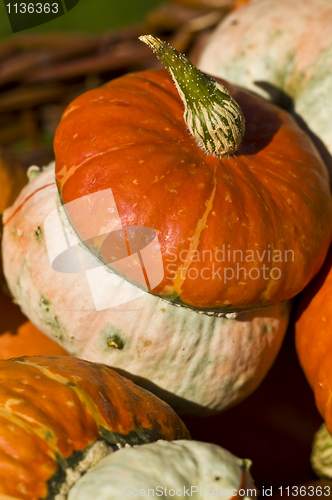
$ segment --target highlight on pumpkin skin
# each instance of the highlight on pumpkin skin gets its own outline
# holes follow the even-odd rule
[[[222,84],[197,69],[186,56],[177,51],[167,43],[152,35],[146,35],[138,38],[149,46],[166,67],[173,79],[185,107],[184,119],[191,133],[196,139],[200,147],[208,154],[212,154],[217,157],[228,156],[236,152],[240,145],[245,131],[245,120],[241,108]]]

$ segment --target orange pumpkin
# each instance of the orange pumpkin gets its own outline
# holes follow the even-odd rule
[[[107,455],[126,445],[137,445],[162,439],[171,440],[191,437],[185,426],[168,405],[104,365],[91,363],[67,356],[57,357],[25,357],[0,361],[0,465],[0,493],[21,499],[32,500],[47,498],[64,499],[74,482],[91,467]]]
[[[149,288],[152,292],[168,300],[194,308],[228,312],[259,307],[294,297],[314,277],[323,264],[331,239],[332,204],[326,168],[309,138],[286,112],[245,91],[233,87],[224,82],[225,86],[201,73],[186,59],[154,37],[142,37],[150,44],[172,73],[176,86],[165,70],[129,74],[78,97],[66,110],[56,132],[54,145],[56,160],[56,177],[61,196],[73,227],[93,252],[117,272],[138,285],[138,281],[122,272],[114,261],[118,258],[113,247],[123,247],[122,257],[127,256],[131,243],[127,234],[132,226],[144,226],[153,229],[157,234],[161,251],[164,276],[160,283]],[[88,202],[84,209],[70,210],[68,203],[111,189],[123,230],[118,230],[116,243],[108,206],[98,207]],[[239,104],[246,120],[246,129],[240,149],[234,154],[245,130]],[[133,270],[141,269],[138,259]],[[185,105],[185,120],[183,114],[183,100]],[[223,145],[231,142],[230,149]]]
[[[332,386],[332,357],[331,359],[332,345],[331,325],[332,323],[332,248],[331,248],[323,268],[317,277],[307,288],[303,293],[300,301],[297,313],[296,330],[296,346],[299,359],[309,383],[314,391],[317,407],[325,421],[328,429],[332,435],[332,402],[331,398]]]

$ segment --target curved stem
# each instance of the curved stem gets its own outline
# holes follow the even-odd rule
[[[190,131],[207,154],[212,154],[216,156],[227,156],[235,152],[240,145],[245,131],[245,122],[241,108],[222,84],[197,69],[186,56],[178,52],[167,43],[152,35],[146,35],[138,38],[148,45],[162,62],[170,73],[174,81],[185,107],[184,119]]]

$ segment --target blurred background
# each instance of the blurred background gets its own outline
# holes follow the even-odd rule
[[[13,34],[3,1],[0,0],[0,160],[21,165],[23,169],[33,165],[42,166],[53,160],[53,137],[63,111],[76,96],[125,73],[159,66],[154,54],[136,38],[142,34],[155,34],[170,42],[178,50],[187,53],[195,63],[202,46],[213,29],[230,10],[241,4],[240,0],[80,0],[76,6],[64,15],[47,23]],[[315,407],[313,395],[298,363],[294,345],[294,332],[291,326],[276,362],[269,374],[257,391],[244,402],[220,415],[204,419],[184,418],[194,439],[217,443],[241,457],[253,459],[252,473],[258,487],[273,488],[276,493],[279,487],[315,480],[309,461],[312,438],[322,421]]]
[[[26,167],[33,164],[44,165],[53,159],[52,143],[55,130],[65,108],[76,96],[124,73],[159,66],[150,49],[138,40],[138,35],[150,33],[161,36],[179,50],[188,53],[193,60],[205,38],[232,7],[235,0],[80,0],[76,6],[62,16],[36,27],[13,33],[5,8],[6,0],[0,0],[0,146],[5,154],[12,156]]]

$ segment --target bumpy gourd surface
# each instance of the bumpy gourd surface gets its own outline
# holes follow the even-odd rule
[[[95,496],[99,500],[108,500],[144,494],[152,496],[153,489],[155,495],[164,493],[167,498],[172,497],[172,492],[176,490],[178,497],[187,495],[196,500],[200,498],[210,490],[210,496],[214,492],[226,499],[241,497],[237,494],[241,488],[242,497],[249,498],[256,498],[257,493],[248,470],[248,461],[241,460],[226,450],[216,445],[194,441],[186,442],[181,440],[176,442],[159,441],[152,444],[130,449],[124,449],[104,459],[79,480],[70,492],[68,500],[89,500]]]

